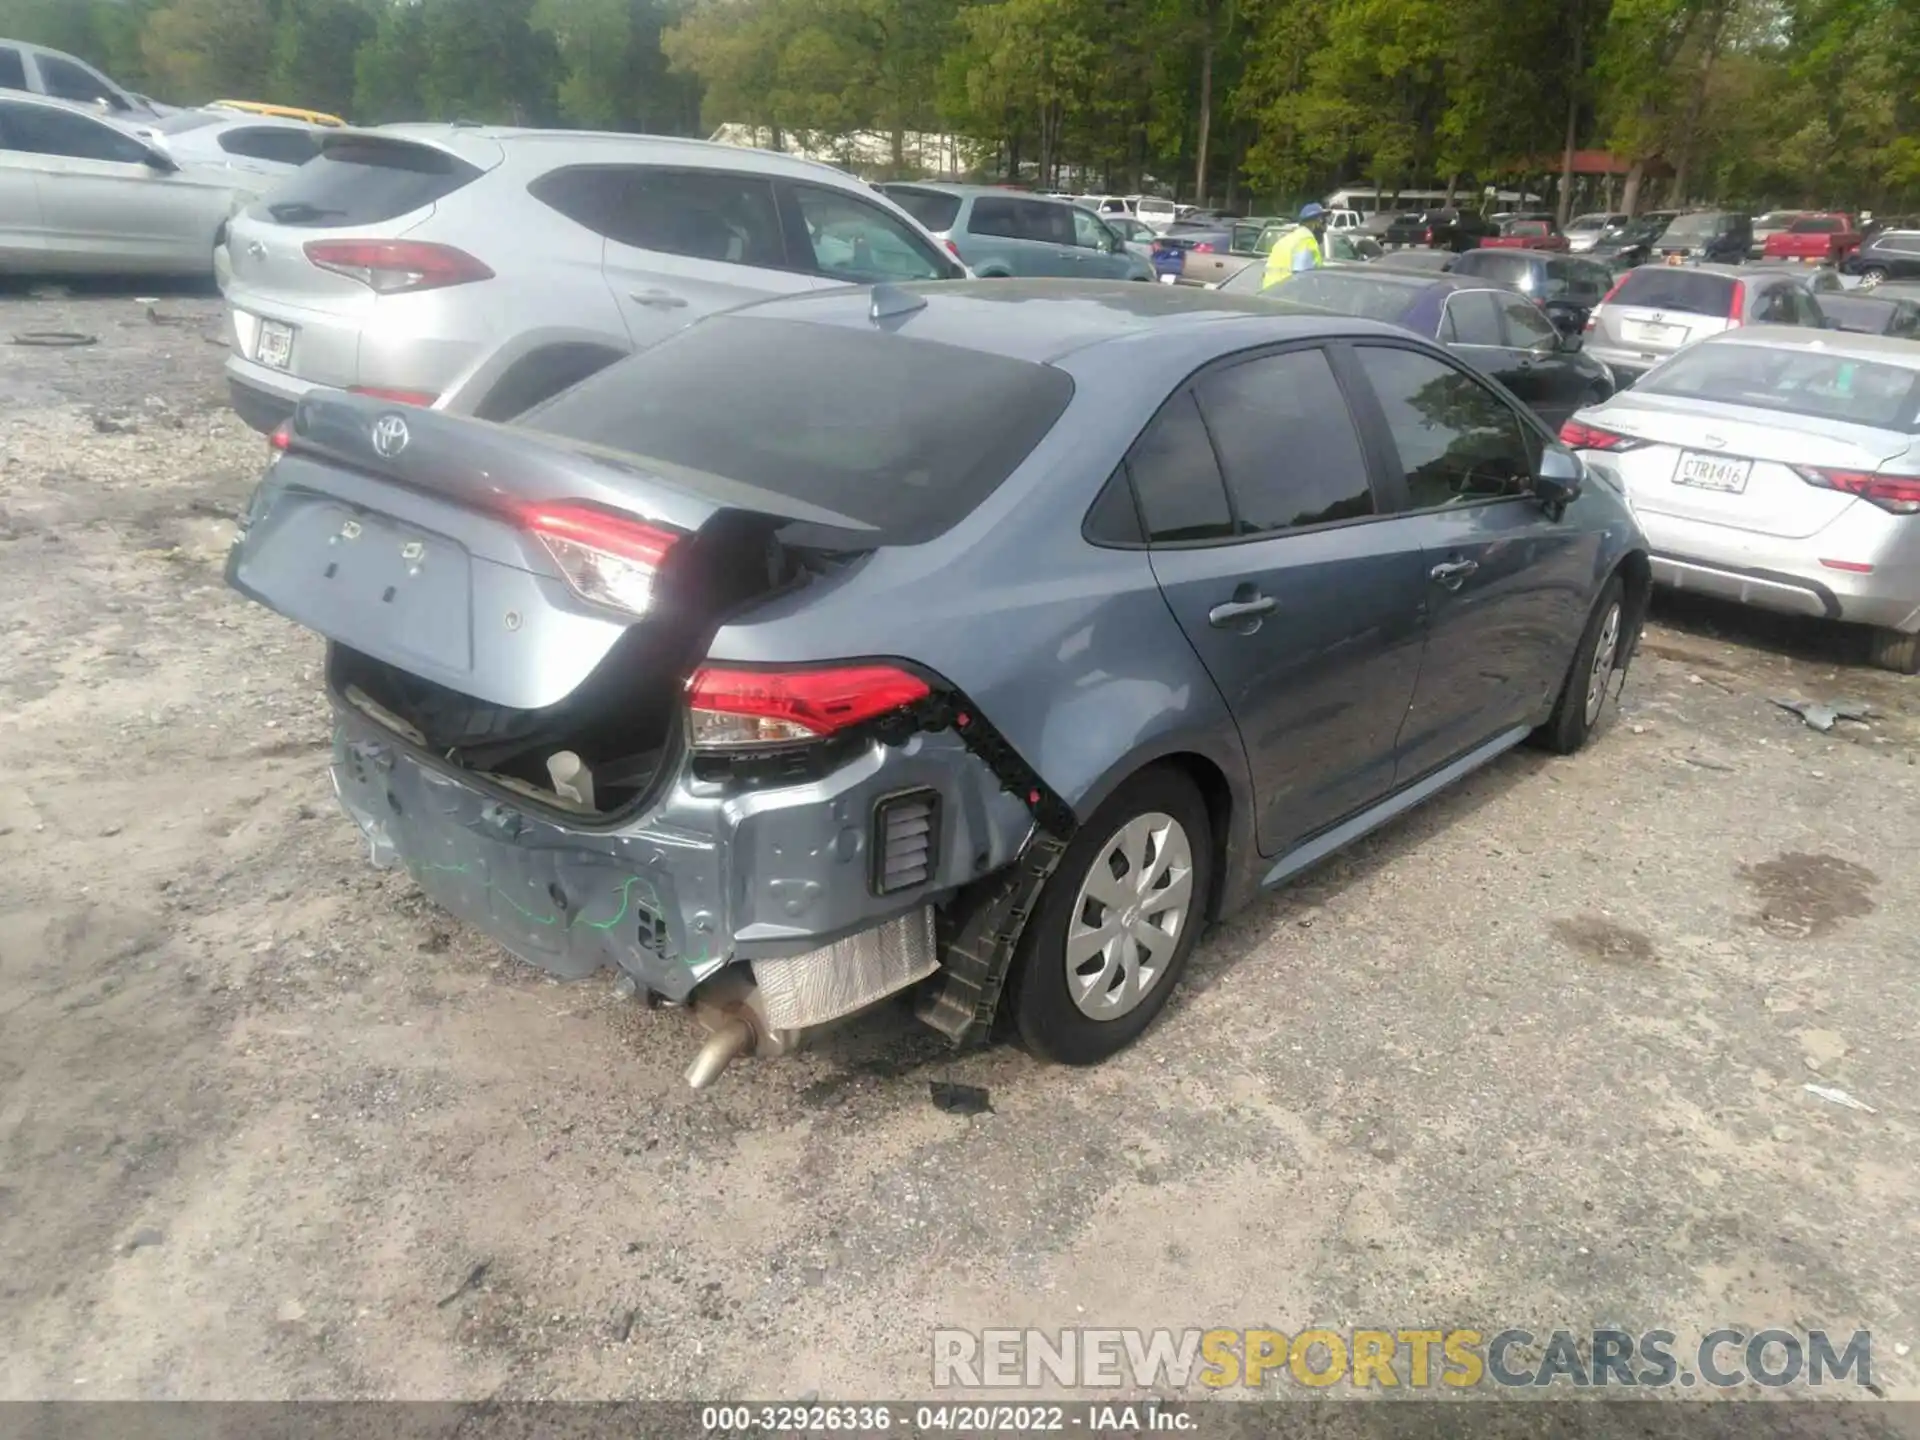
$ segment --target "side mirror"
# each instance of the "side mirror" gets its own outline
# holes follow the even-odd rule
[[[1577,455],[1565,449],[1550,447],[1544,451],[1535,477],[1534,496],[1549,512],[1558,512],[1578,498],[1584,485],[1585,464]]]

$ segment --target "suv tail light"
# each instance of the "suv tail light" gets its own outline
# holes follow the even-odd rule
[[[303,254],[314,267],[350,278],[383,295],[429,290],[492,279],[495,273],[478,259],[455,247],[423,242],[388,240],[319,240],[306,242]]]
[[[1429,227],[1423,230],[1422,241],[1423,244],[1430,246],[1434,243],[1434,233],[1433,228]]]
[[[657,571],[680,535],[585,502],[560,502],[530,507],[521,513],[521,524],[541,541],[573,591],[583,599],[639,618],[650,610]]]
[[[1569,419],[1559,431],[1559,440],[1570,448],[1598,450],[1618,453],[1645,445],[1649,442]]]
[[[920,701],[931,692],[925,681],[892,665],[861,663],[782,669],[755,669],[701,666],[688,683],[692,743],[696,749],[735,749],[785,745],[824,738]]]
[[[1920,475],[1893,475],[1796,465],[1791,467],[1802,480],[1811,485],[1853,495],[1896,515],[1920,515]]]
[[[1592,331],[1596,326],[1598,309],[1613,302],[1615,298],[1628,279],[1628,274],[1623,272],[1590,313],[1584,327],[1585,331]]]
[[[1746,289],[1744,281],[1736,280],[1732,283],[1728,317],[1729,328],[1742,326]]]

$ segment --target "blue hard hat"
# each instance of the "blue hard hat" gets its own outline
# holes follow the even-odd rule
[[[1316,202],[1308,202],[1300,210],[1297,218],[1301,223],[1324,216],[1326,212],[1323,206]]]

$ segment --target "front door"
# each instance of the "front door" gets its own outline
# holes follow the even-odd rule
[[[1238,357],[1206,370],[1164,406],[1127,461],[1152,549],[1152,565],[1174,615],[1212,676],[1237,723],[1253,774],[1258,838],[1263,853],[1276,854],[1384,796],[1393,783],[1395,740],[1419,671],[1425,557],[1405,526],[1376,522],[1379,508],[1353,420],[1325,350],[1309,347]]]
[[[1581,367],[1568,361],[1561,334],[1538,304],[1520,297],[1504,297],[1500,303],[1509,355],[1513,357],[1523,389],[1513,391],[1554,431],[1589,399],[1587,388],[1592,383]]]
[[[1396,785],[1404,786],[1507,731],[1542,720],[1561,684],[1582,628],[1599,539],[1549,515],[1530,495],[1535,464],[1546,437],[1482,380],[1430,354],[1384,343],[1360,343],[1351,352],[1368,386],[1361,405],[1377,406],[1378,432],[1390,439],[1401,486],[1389,502],[1402,518],[1393,527],[1416,537],[1421,549],[1427,639],[1418,684],[1399,737]]]

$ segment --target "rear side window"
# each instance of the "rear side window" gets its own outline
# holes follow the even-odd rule
[[[1191,391],[1183,388],[1167,402],[1125,460],[1149,540],[1163,543],[1229,539],[1233,534],[1232,516],[1215,453]]]
[[[303,130],[275,127],[250,127],[231,130],[218,136],[219,147],[228,154],[297,166],[303,165],[317,154],[319,147],[317,137]]]
[[[1642,267],[1629,274],[1613,296],[1612,303],[1703,315],[1724,317],[1730,315],[1735,281],[1727,277],[1674,267]]]
[[[722,315],[709,318],[595,375],[516,422],[537,430],[713,476],[828,512],[821,519],[872,527],[877,544],[916,544],[931,539],[961,520],[1006,479],[1058,420],[1072,396],[1072,383],[1064,370],[862,327]],[[714,496],[751,510],[752,496]]]
[[[950,230],[960,210],[961,197],[945,192],[920,189],[908,186],[883,186],[883,192],[929,231],[942,232]]]
[[[974,201],[968,227],[971,234],[1007,238],[1025,238],[1021,229],[1019,212],[1014,200],[998,197],[979,197]]]
[[[1733,343],[1708,343],[1684,350],[1640,381],[1637,387],[1651,393],[1702,399],[1914,433],[1920,430],[1920,372],[1906,367],[1860,360],[1830,351]]]
[[[1410,509],[1423,510],[1527,493],[1532,483],[1533,449],[1517,417],[1492,391],[1461,371],[1420,353],[1368,344],[1354,351],[1377,397],[1405,474]]]
[[[1494,291],[1474,290],[1453,293],[1446,302],[1444,326],[1440,338],[1447,343],[1491,347],[1503,346],[1505,342],[1501,327],[1499,297]]]
[[[22,54],[17,50],[0,46],[0,88],[23,90],[28,88]]]
[[[337,139],[270,193],[272,197],[249,208],[249,217],[286,226],[328,228],[381,223],[429,206],[476,179],[484,172],[461,158],[429,146],[368,137]]]
[[[73,62],[42,54],[37,59],[45,92],[54,97],[75,102],[91,104],[104,100],[115,109],[126,109],[124,102],[102,78]]]
[[[547,174],[529,186],[529,192],[552,208],[617,243],[645,250],[765,268],[784,269],[790,266],[771,180],[745,172],[672,169],[644,166],[569,167]]]
[[[1262,357],[1205,374],[1197,386],[1198,398],[1237,512],[1237,533],[1247,535],[1327,524],[1371,516],[1375,509],[1364,457],[1343,395],[1324,351],[1311,349]]]

